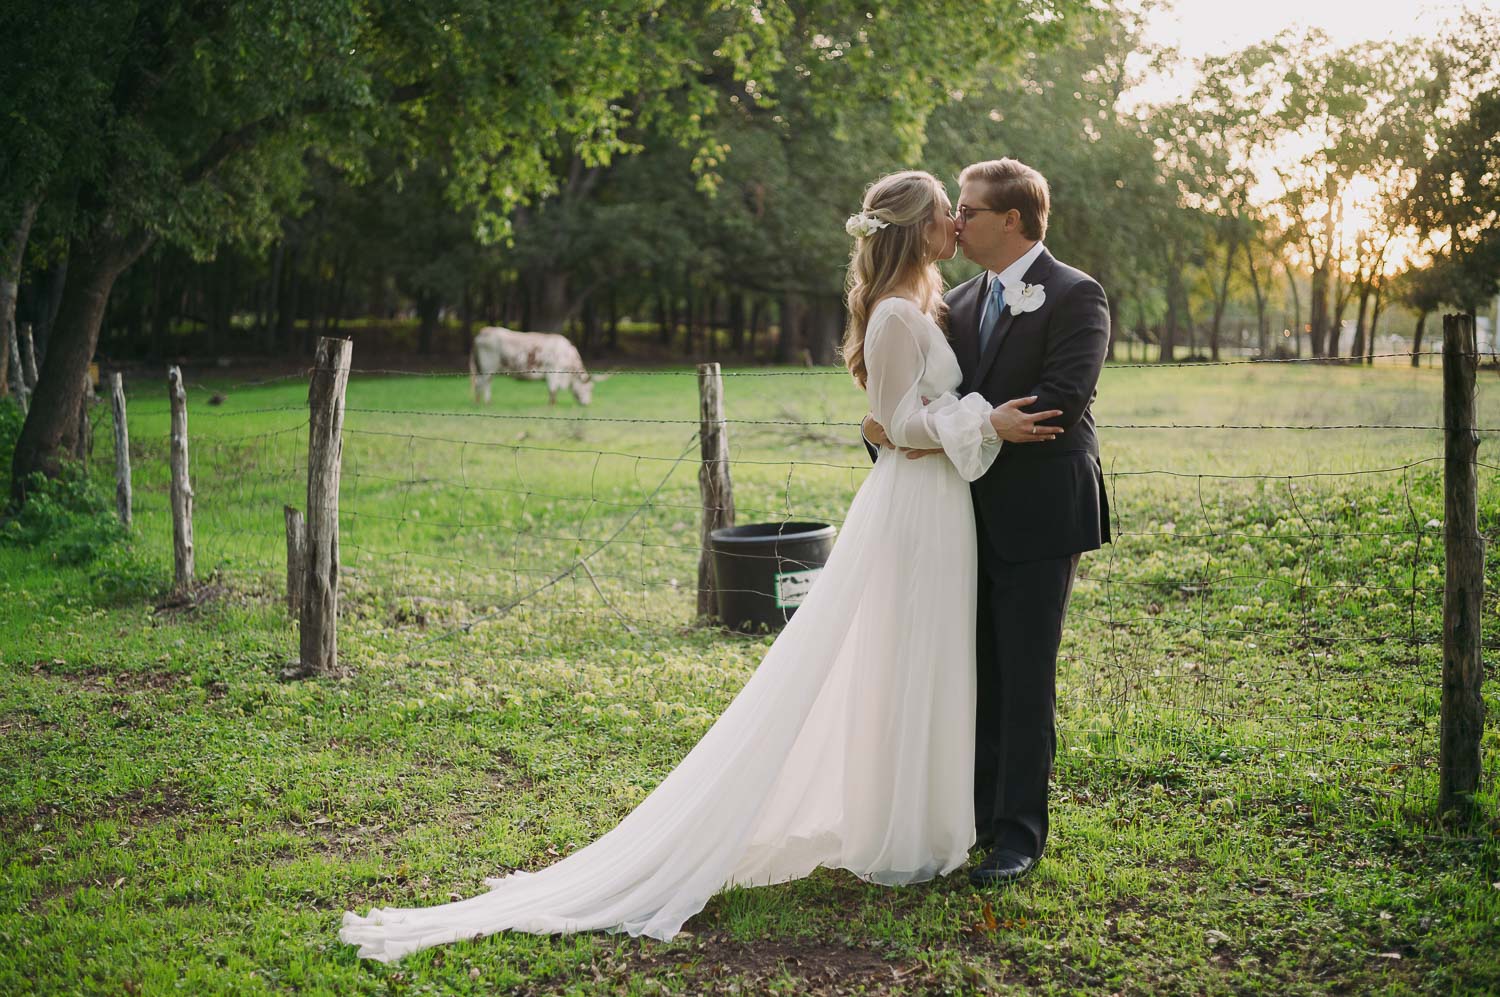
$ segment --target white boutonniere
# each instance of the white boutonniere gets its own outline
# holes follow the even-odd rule
[[[1041,307],[1045,300],[1045,292],[1042,284],[1027,284],[1022,282],[1005,289],[1005,298],[1011,309],[1013,316],[1036,310]]]
[[[845,226],[846,234],[856,237],[865,238],[888,226],[889,222],[869,213],[862,212],[848,217]]]

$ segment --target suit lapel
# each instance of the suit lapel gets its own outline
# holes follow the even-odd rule
[[[983,356],[979,358],[972,377],[967,381],[971,387],[976,388],[981,384],[998,357],[1001,347],[1018,322],[1025,328],[1029,328],[1036,319],[1037,312],[1029,312],[1017,317],[1008,303],[997,322]],[[1022,277],[1022,281],[1028,284],[1043,283],[1046,276],[1051,272],[1053,259],[1049,251],[1044,248]],[[977,321],[975,325],[977,343]]]

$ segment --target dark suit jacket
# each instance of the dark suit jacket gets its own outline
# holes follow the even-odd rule
[[[1000,560],[1017,562],[1067,556],[1098,548],[1111,539],[1107,498],[1091,406],[1110,338],[1108,305],[1102,287],[1085,273],[1059,262],[1045,249],[1023,275],[1024,283],[1043,285],[1045,301],[1038,309],[1015,316],[1008,304],[993,330],[985,356],[978,355],[978,327],[988,283],[986,271],[947,293],[949,337],[962,371],[961,395],[976,390],[993,405],[1034,394],[1039,397],[1026,411],[1061,409],[1064,414],[1046,423],[1066,429],[1052,442],[1004,445],[993,467],[971,486],[980,534]]]
[[[1108,508],[1096,432],[1090,408],[1107,351],[1110,319],[1106,298],[1101,286],[1085,273],[1060,262],[1044,249],[1022,277],[1026,284],[1042,284],[1046,300],[1038,309],[1015,316],[1008,304],[994,328],[985,355],[979,356],[978,329],[989,273],[985,271],[946,294],[951,341],[963,375],[960,394],[977,391],[994,406],[1025,395],[1039,397],[1026,411],[1060,409],[1064,414],[1046,422],[1066,429],[1052,442],[1004,445],[993,467],[972,485],[976,514],[982,534],[1002,561],[1025,561],[1065,556],[1096,549],[1110,540]]]

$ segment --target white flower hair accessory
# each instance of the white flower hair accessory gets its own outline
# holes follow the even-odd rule
[[[1045,292],[1042,284],[1028,284],[1021,282],[1005,289],[1005,300],[1010,306],[1013,315],[1017,315],[1035,310],[1041,307],[1045,300]]]
[[[861,238],[868,237],[889,225],[888,221],[879,218],[871,213],[861,212],[848,217],[845,224],[845,230],[848,235]]]

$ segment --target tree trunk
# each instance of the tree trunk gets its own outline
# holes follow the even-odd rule
[[[1334,308],[1330,331],[1329,355],[1337,358],[1340,343],[1343,317],[1349,301],[1353,295],[1355,283],[1352,281],[1345,285],[1340,271],[1335,283]],[[1355,355],[1351,341],[1351,356]]]
[[[1293,321],[1291,326],[1293,333],[1293,356],[1301,357],[1303,327],[1300,300],[1300,292],[1297,285],[1296,275],[1290,266],[1286,266],[1286,272],[1293,302]]]
[[[150,316],[151,336],[152,343],[151,352],[157,357],[166,357],[169,353],[168,331],[170,307],[168,303],[169,290],[167,285],[169,272],[162,254],[159,250],[151,264],[152,276]]]
[[[312,356],[320,327],[327,309],[332,278],[324,279],[322,276],[324,269],[321,255],[313,257],[312,272],[308,279],[313,291],[311,304],[307,311],[307,320],[301,330],[300,353],[304,356]],[[337,264],[330,262],[329,269]]]
[[[694,355],[695,311],[697,303],[691,281],[685,287],[685,299],[683,333],[683,352],[685,356],[690,357]]]
[[[557,268],[550,268],[538,274],[533,272],[528,283],[532,285],[534,308],[526,331],[563,332],[566,323],[574,314],[577,308],[569,302],[568,274]]]
[[[1211,359],[1217,362],[1220,358],[1220,343],[1222,319],[1227,302],[1228,291],[1233,265],[1233,260],[1238,246],[1236,238],[1231,238],[1227,244],[1225,264],[1218,294],[1216,295],[1210,335],[1210,349]]]
[[[268,354],[274,354],[278,319],[278,312],[285,254],[285,240],[278,240],[273,252],[270,275],[267,286],[264,313],[260,331],[262,338],[262,351]]]
[[[1372,312],[1368,332],[1366,364],[1372,366],[1375,353],[1376,335],[1377,328],[1382,309],[1382,303],[1384,276],[1380,275],[1376,279]]]
[[[325,317],[322,334],[326,337],[337,331],[341,323],[345,304],[349,270],[351,269],[349,258],[349,253],[345,252],[337,263],[338,271],[332,304]]]
[[[148,247],[151,237],[143,233],[126,236],[112,236],[97,231],[83,233],[74,239],[70,249],[70,279],[49,349],[45,356],[36,394],[15,447],[12,463],[12,499],[19,504],[26,500],[30,476],[37,473],[55,478],[61,471],[63,458],[74,448],[79,430],[79,393],[95,350],[100,327],[115,279]]]
[[[1262,357],[1267,356],[1269,345],[1269,331],[1266,313],[1266,302],[1259,281],[1253,258],[1253,243],[1246,242],[1245,251],[1248,273],[1256,302],[1257,314],[1257,354]]]
[[[810,311],[807,324],[807,345],[814,363],[818,365],[828,365],[834,363],[838,342],[838,333],[840,311],[836,297],[818,297]]]
[[[594,294],[590,294],[585,297],[582,305],[581,316],[582,329],[578,346],[581,357],[585,359],[591,358],[594,345],[597,341],[599,336],[599,323],[598,310]]]
[[[752,300],[747,332],[748,340],[748,358],[753,359],[756,352],[756,343],[766,312],[765,303],[759,296]]]
[[[37,346],[44,351],[50,341],[51,334],[61,308],[62,299],[68,273],[68,259],[65,254],[60,260],[47,269],[44,281],[45,290],[40,313],[37,317],[35,328]]]
[[[658,342],[664,346],[669,346],[672,338],[672,330],[670,318],[670,311],[665,292],[658,290],[656,298],[656,315],[658,327]]]
[[[774,358],[776,363],[788,364],[797,362],[801,345],[802,318],[804,311],[804,305],[799,296],[792,292],[785,292],[781,303],[779,329]]]
[[[1353,360],[1357,361],[1363,358],[1365,351],[1366,321],[1369,301],[1371,290],[1368,283],[1362,283],[1359,295],[1359,304],[1357,313],[1356,326],[1349,356]]]
[[[234,301],[236,290],[236,262],[229,250],[221,250],[220,257],[214,264],[210,289],[206,352],[215,355],[223,352],[225,344],[232,341],[231,323],[234,310]]]
[[[458,341],[458,352],[466,352],[472,339],[475,306],[474,295],[471,284],[466,280],[463,286],[460,298]]]
[[[281,305],[276,324],[276,352],[281,353],[289,353],[293,345],[299,304],[300,281],[297,270],[301,253],[298,245],[294,243],[287,247],[283,271],[284,285],[280,294]]]
[[[1430,313],[1429,309],[1424,309],[1419,312],[1419,317],[1413,333],[1413,345],[1411,357],[1411,366],[1415,368],[1420,366],[1420,361],[1425,324]]]
[[[1159,340],[1159,353],[1158,362],[1163,363],[1172,363],[1174,359],[1179,317],[1177,307],[1180,276],[1176,267],[1169,264],[1167,280],[1166,311]]]
[[[34,199],[25,205],[6,245],[4,255],[0,262],[0,396],[9,394],[9,342],[17,334],[16,321],[16,304],[25,249],[37,210],[37,203]]]
[[[1325,340],[1327,317],[1327,273],[1325,264],[1313,270],[1312,276],[1309,309],[1309,348],[1312,356],[1321,357],[1326,355]]]
[[[746,322],[745,295],[738,293],[732,293],[729,298],[728,315],[730,338],[730,350],[737,355],[743,354]]]
[[[419,321],[419,334],[418,353],[425,357],[431,355],[440,307],[438,296],[431,292],[422,292],[417,298]]]

